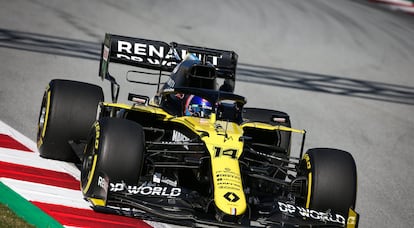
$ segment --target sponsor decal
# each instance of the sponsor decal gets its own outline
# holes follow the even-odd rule
[[[175,187],[177,186],[177,182],[176,180],[174,181],[169,179],[165,177],[162,177],[161,182],[162,183]]]
[[[115,58],[128,60],[143,63],[147,63],[153,65],[160,65],[168,66],[177,65],[177,63],[170,60],[174,58],[171,54],[171,51],[168,51],[167,54],[164,46],[157,46],[149,44],[141,43],[131,43],[127,41],[119,40],[117,43],[117,53]]]
[[[157,47],[153,45],[142,43],[131,43],[127,41],[125,41],[119,40],[117,44],[117,52],[122,52],[130,54],[134,54],[140,56],[145,56],[161,58],[172,58],[170,50],[164,57],[165,50],[165,46],[159,46]]]
[[[166,177],[161,175],[161,173],[154,173],[153,176],[153,182],[156,183],[162,183],[175,187],[177,187],[177,183],[178,184],[176,180],[174,180],[174,181]]]
[[[237,174],[237,173],[230,170],[225,170],[223,171],[216,171],[215,176],[218,190],[219,189],[224,189],[236,191],[242,191],[241,179],[240,174]],[[228,200],[228,198],[232,200],[240,197],[231,192],[227,192],[224,197]],[[232,202],[236,202],[238,199],[237,200]]]
[[[95,125],[95,147],[94,145],[96,151],[97,149],[98,151],[99,145],[100,129],[100,127],[99,122],[96,122]]]
[[[106,190],[107,188],[108,190],[108,182],[105,180],[106,179],[100,176],[98,176],[98,180],[97,185],[101,188]]]
[[[182,145],[187,151],[189,148],[187,144],[185,143],[190,141],[190,138],[181,133],[182,132],[176,131],[174,130],[171,137],[171,141],[162,141],[159,143],[166,144],[184,144]]]
[[[342,215],[336,214],[332,214],[328,212],[321,212],[310,209],[297,206],[288,203],[278,202],[280,212],[289,214],[293,215],[296,215],[321,221],[322,222],[331,222],[340,224],[345,225],[346,221],[346,220]]]
[[[183,142],[190,141],[190,138],[186,136],[180,132],[179,131],[173,130],[172,141],[175,142]]]
[[[131,185],[127,185],[124,183],[110,183],[110,191],[113,192],[120,192],[125,191],[131,194],[147,196],[156,196],[173,197],[177,197],[181,195],[181,188],[174,187],[170,187],[150,186],[149,184],[145,183],[140,186]]]
[[[153,176],[153,182],[156,183],[161,183],[161,174],[159,173],[154,173]]]
[[[175,59],[173,51],[168,47],[160,45],[154,45],[143,43],[132,43],[127,41],[119,40],[117,41],[116,52],[117,50],[116,58],[122,59],[155,65],[162,65],[171,67],[177,65],[177,62],[172,59]],[[213,65],[217,66],[219,56],[212,56],[209,60]],[[185,59],[188,53],[187,50],[180,50],[181,53],[177,54],[182,58],[180,59]],[[201,60],[201,54],[197,57]],[[168,48],[168,50],[165,49]]]
[[[230,202],[236,202],[241,198],[238,195],[232,192],[227,192],[223,197]]]
[[[131,56],[123,54],[118,53],[115,58],[129,60],[131,61],[143,63],[148,63],[148,64],[156,66],[161,65],[171,67],[169,66],[176,65],[176,63],[175,62],[167,61],[169,60],[164,60],[161,62],[157,59],[147,58],[136,56]]]

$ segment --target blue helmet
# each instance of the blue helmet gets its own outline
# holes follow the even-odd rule
[[[185,105],[184,115],[187,116],[191,116],[202,117],[204,118],[209,117],[212,111],[212,106],[210,102],[205,99],[202,98],[194,95],[190,95],[187,99]]]

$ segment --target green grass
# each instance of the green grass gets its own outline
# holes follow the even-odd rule
[[[0,204],[0,228],[18,227],[21,228],[34,228],[35,226],[29,224],[17,215],[5,205],[4,204]]]

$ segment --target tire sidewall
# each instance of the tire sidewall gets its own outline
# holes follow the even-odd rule
[[[46,158],[74,162],[79,161],[68,142],[71,140],[76,141],[86,140],[91,126],[95,120],[98,104],[104,100],[103,92],[101,87],[91,84],[67,80],[55,79],[49,83],[43,96],[39,117],[37,139],[40,156]],[[42,117],[44,121],[41,123]],[[45,112],[42,115],[42,110]]]
[[[307,151],[307,152],[304,156],[301,167],[307,177],[308,181],[306,201],[306,207],[321,211],[325,211],[330,209],[337,213],[346,216],[348,212],[349,208],[355,208],[357,188],[357,175],[355,162],[351,154],[342,150],[327,148],[315,148]]]
[[[141,126],[135,122],[123,119],[113,118],[102,118],[94,124],[89,137],[87,146],[85,150],[84,162],[91,156],[93,157],[92,161],[96,159],[95,163],[89,171],[84,163],[81,169],[81,185],[83,194],[87,197],[95,197],[102,193],[102,186],[99,185],[102,179],[106,179],[108,184],[122,183],[128,186],[132,186],[137,185],[140,177],[143,163],[145,149],[144,140],[144,133]]]

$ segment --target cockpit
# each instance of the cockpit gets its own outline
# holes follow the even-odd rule
[[[185,87],[176,87],[176,88],[164,91],[161,95],[161,100],[160,105],[166,111],[175,116],[190,116],[204,118],[210,118],[211,113],[216,113],[216,120],[223,120],[233,122],[241,122],[242,120],[241,113],[243,106],[246,102],[245,98],[241,96],[232,93],[215,90],[204,89]]]

